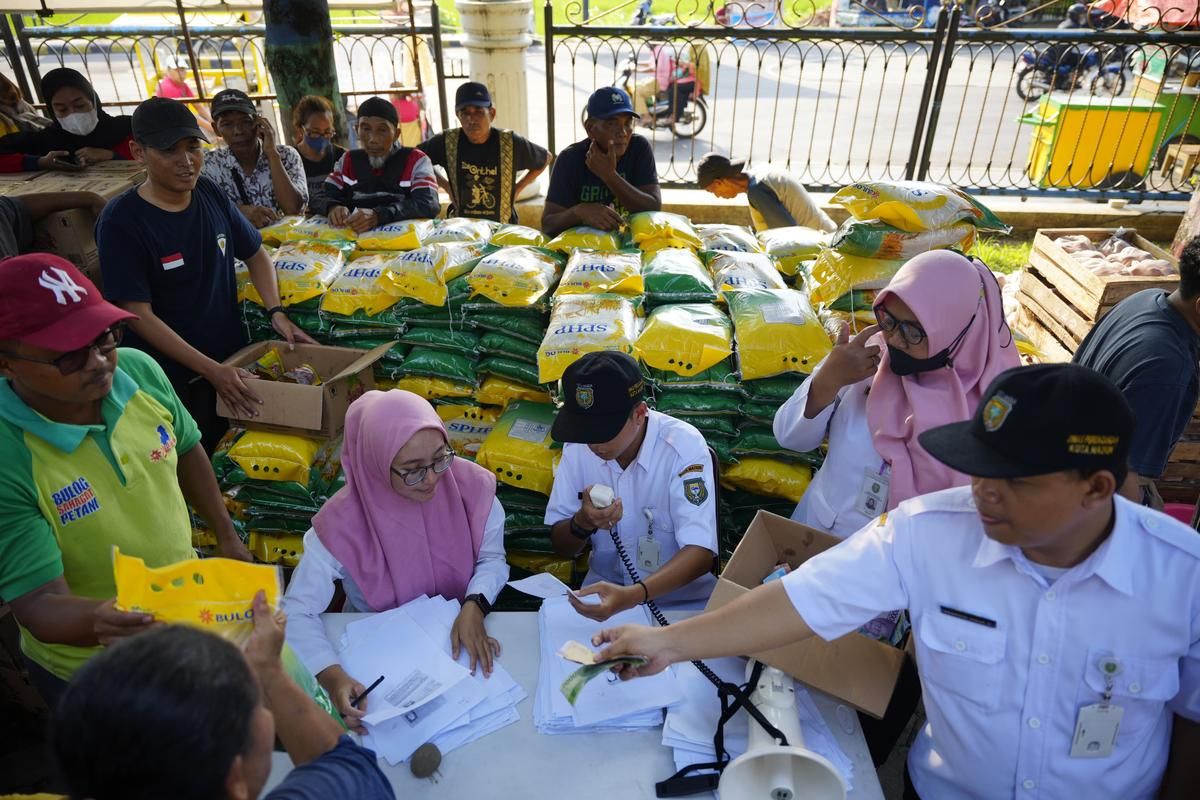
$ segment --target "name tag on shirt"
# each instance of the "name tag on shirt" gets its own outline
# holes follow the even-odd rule
[[[854,508],[865,517],[874,518],[887,511],[887,505],[890,482],[889,475],[869,469],[864,471],[864,476]]]
[[[1070,756],[1076,758],[1105,758],[1112,755],[1123,716],[1123,707],[1109,704],[1092,704],[1080,709],[1070,752]]]
[[[637,549],[637,565],[639,570],[646,573],[652,573],[660,567],[661,545],[651,537],[644,536],[639,538]]]

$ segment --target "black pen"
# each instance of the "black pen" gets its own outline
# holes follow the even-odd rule
[[[941,613],[969,622],[991,628],[996,628],[997,624],[995,621],[981,616],[943,605],[940,608]]]
[[[373,690],[383,682],[384,676],[382,675],[360,694],[351,701],[351,707],[358,708],[359,703]]]

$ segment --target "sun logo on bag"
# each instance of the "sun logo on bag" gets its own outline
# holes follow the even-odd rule
[[[1016,401],[1011,397],[1003,393],[997,393],[987,402],[982,411],[982,424],[987,432],[993,433],[1000,429],[1012,411]]]
[[[213,622],[213,613],[208,609],[202,609],[199,613],[199,619],[202,625],[211,625]]]

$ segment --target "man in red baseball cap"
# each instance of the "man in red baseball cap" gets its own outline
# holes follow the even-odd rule
[[[234,530],[196,427],[158,364],[141,351],[119,348],[125,324],[135,316],[105,301],[97,288],[66,259],[36,252],[0,261],[0,453],[0,597],[10,604],[22,629],[22,647],[34,684],[50,704],[73,674],[103,643],[144,630],[152,618],[115,610],[111,550],[114,545],[156,567],[193,557],[189,506],[216,532],[222,555],[247,560],[251,557]]]

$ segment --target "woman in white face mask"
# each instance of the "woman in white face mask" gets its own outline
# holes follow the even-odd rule
[[[19,133],[0,138],[0,172],[16,172],[53,169],[71,171],[111,159],[132,160],[129,145],[132,138],[130,118],[126,116],[111,116],[105,112],[91,84],[82,74],[70,68],[58,68],[42,77],[41,91],[51,110],[53,124],[42,130]]]

